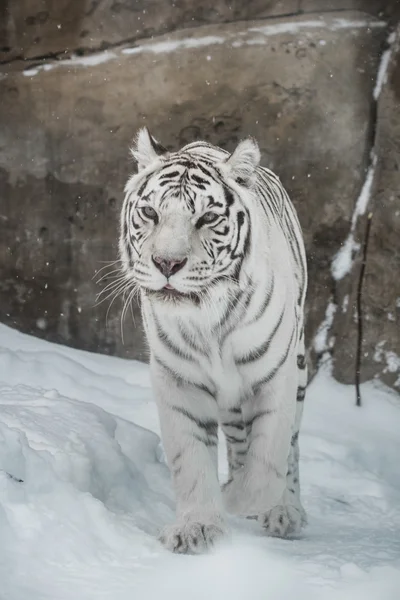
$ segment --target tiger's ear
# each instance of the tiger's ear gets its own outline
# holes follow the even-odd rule
[[[233,153],[231,155],[225,162],[226,167],[229,169],[229,176],[236,180],[240,184],[247,185],[251,185],[252,179],[261,157],[259,147],[256,141],[251,137],[240,142]]]
[[[134,145],[131,149],[131,153],[133,157],[137,162],[139,171],[147,167],[159,157],[167,153],[167,149],[160,144],[150,133],[147,127],[143,127],[138,132]]]

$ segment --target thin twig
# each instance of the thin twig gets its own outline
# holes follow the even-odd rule
[[[356,392],[356,406],[361,406],[360,378],[363,336],[363,325],[362,302],[362,290],[366,264],[369,238],[372,219],[373,215],[371,211],[368,215],[366,229],[363,246],[363,255],[359,277],[357,295],[357,314],[358,332],[357,341],[356,364],[355,380]]]

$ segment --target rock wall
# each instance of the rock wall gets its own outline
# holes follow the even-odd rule
[[[396,21],[400,14],[400,3],[396,0],[203,0],[199,2],[194,0],[19,0],[2,0],[0,7],[0,61],[8,62],[17,59],[33,59],[62,57],[71,52],[83,53],[159,35],[179,29],[190,28],[210,24],[276,17],[284,17],[354,10],[390,21]]]
[[[364,284],[362,290],[363,324],[362,375],[367,379],[378,376],[390,385],[400,390],[400,154],[400,28],[391,36],[392,46],[385,51],[382,61],[382,68],[375,94],[377,101],[376,124],[368,181],[364,191],[369,198],[369,202],[364,213],[358,216],[354,230],[353,248],[345,251],[353,261],[347,273],[337,281],[335,301],[337,306],[331,333],[335,338],[334,351],[334,375],[346,383],[354,382],[355,360],[355,351],[357,340],[357,314],[355,310],[363,246],[366,234],[366,224],[368,212],[373,213],[368,247]],[[384,65],[388,64],[388,71],[384,72]]]
[[[363,300],[365,306],[363,378],[381,375],[390,385],[397,385],[396,356],[400,355],[398,328],[400,293],[391,281],[399,251],[397,204],[399,149],[397,141],[396,48],[392,46],[390,76],[377,101],[373,93],[390,29],[396,18],[397,2],[270,1],[195,3],[153,2],[24,1],[2,5],[3,57],[0,74],[0,320],[29,333],[86,349],[143,359],[147,358],[137,306],[121,326],[121,300],[96,305],[96,295],[101,288],[92,277],[104,266],[102,287],[110,283],[108,262],[116,259],[118,216],[125,181],[133,168],[127,152],[136,129],[145,123],[170,150],[200,137],[230,150],[247,134],[259,139],[265,165],[277,171],[293,199],[303,227],[308,254],[310,275],[307,336],[313,370],[326,349],[333,353],[336,378],[353,381],[357,328],[354,307],[360,263],[358,245],[365,229],[365,214],[355,220],[349,273],[339,280],[332,270],[332,261],[349,238],[353,215],[371,163],[371,150],[376,158],[370,201],[374,211]],[[348,12],[349,5],[364,12]],[[187,29],[161,35],[178,27]]]

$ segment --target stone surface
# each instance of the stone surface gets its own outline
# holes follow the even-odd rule
[[[195,27],[200,25],[251,19],[295,13],[298,8],[298,0],[248,0],[242,1],[224,0],[131,0],[39,0],[1,0],[0,17],[4,25],[0,32],[0,60],[9,60],[16,57],[29,58],[39,57],[53,53],[69,52],[79,50],[101,49],[109,45],[154,36],[178,29]]]
[[[0,128],[0,229],[0,319],[25,331],[86,349],[145,358],[141,326],[134,329],[128,312],[123,346],[120,329],[120,305],[117,300],[110,309],[106,329],[107,302],[94,309],[96,291],[100,290],[92,279],[96,270],[116,258],[117,222],[123,187],[133,166],[128,157],[128,147],[137,128],[146,123],[165,146],[171,149],[201,137],[230,150],[247,134],[259,139],[264,163],[277,172],[292,195],[304,230],[310,268],[308,341],[313,337],[322,319],[334,284],[330,272],[331,259],[348,233],[348,226],[370,152],[372,96],[382,40],[387,36],[383,27],[361,15],[342,13],[322,19],[319,27],[308,27],[309,17],[211,26],[160,37],[152,43],[145,42],[132,49],[115,50],[76,61],[50,62],[24,72],[9,72],[0,82],[2,105]],[[357,26],[348,26],[348,21],[362,22]]]
[[[377,163],[369,208],[373,214],[362,297],[363,315],[363,347],[361,375],[364,380],[377,376],[390,385],[400,390],[400,142],[400,28],[398,28],[397,38],[392,51],[392,58],[387,76],[387,82],[383,87],[378,101],[376,143],[374,148],[377,158]],[[338,309],[334,322],[332,332],[336,339],[334,354],[334,374],[338,379],[347,383],[354,381],[355,363],[355,351],[357,335],[357,320],[355,310],[356,298],[361,259],[361,251],[356,256],[351,273],[338,286],[338,299],[339,307],[343,307],[343,299],[347,296],[347,310]],[[365,234],[366,214],[359,221],[356,232],[357,241],[362,244]]]
[[[388,19],[395,22],[400,16],[400,0],[300,0],[299,10],[305,13],[317,13],[344,10],[351,10],[363,12],[379,18]]]

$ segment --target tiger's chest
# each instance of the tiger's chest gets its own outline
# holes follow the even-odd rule
[[[208,322],[209,316],[185,314],[171,314],[167,311],[153,310],[147,310],[147,334],[152,354],[159,359],[174,373],[185,381],[205,386],[212,392],[221,408],[236,406],[244,398],[251,394],[253,380],[265,366],[259,361],[250,365],[241,360],[243,353],[248,352],[258,344],[259,325],[247,327],[239,323],[228,331],[224,331],[216,324]]]

